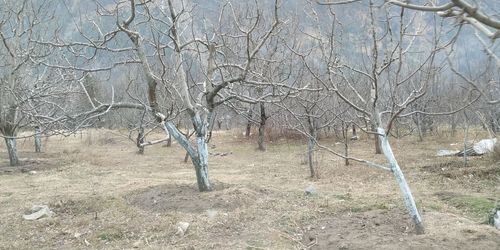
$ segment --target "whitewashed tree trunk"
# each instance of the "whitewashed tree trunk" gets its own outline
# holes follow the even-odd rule
[[[41,135],[41,131],[39,127],[37,125],[35,128],[35,135],[34,139],[35,143],[35,151],[36,153],[40,153],[42,149]]]
[[[197,178],[198,187],[200,191],[207,191],[211,190],[211,185],[209,181],[208,172],[208,149],[206,141],[204,136],[198,136],[196,140],[197,140],[198,157],[197,159],[192,157],[193,164],[195,165],[195,169]]]
[[[407,182],[394,155],[390,145],[386,133],[385,135],[385,130],[379,127],[376,131],[379,133],[378,137],[380,138],[382,150],[384,154],[390,165],[390,168],[394,175],[398,183],[404,199],[405,205],[414,224],[415,228],[417,234],[424,234],[424,228],[421,217],[419,213],[417,208],[409,186]]]
[[[208,191],[213,190],[209,180],[208,171],[208,148],[205,137],[202,129],[201,133],[197,133],[196,144],[197,148],[195,149],[188,140],[183,134],[179,132],[175,125],[170,122],[164,122],[164,126],[176,141],[184,148],[191,159],[195,169],[199,191]]]
[[[17,151],[17,146],[16,139],[11,137],[6,137],[5,140],[11,166],[15,166],[19,164],[19,161]]]

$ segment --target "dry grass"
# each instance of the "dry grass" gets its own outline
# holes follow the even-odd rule
[[[276,138],[265,153],[257,151],[255,141],[242,139],[241,132],[227,131],[215,132],[211,147],[212,153],[233,152],[226,156],[214,156],[210,158],[210,176],[216,189],[208,193],[197,193],[192,165],[183,163],[184,151],[175,143],[170,149],[158,145],[146,148],[145,155],[137,155],[135,146],[116,131],[100,130],[66,138],[50,138],[45,144],[45,152],[41,154],[30,153],[33,143],[29,140],[20,141],[20,156],[25,165],[15,168],[9,168],[4,146],[0,146],[0,249],[76,249],[80,248],[119,249],[137,248],[168,249],[301,249],[305,248],[330,249],[434,248],[493,249],[500,244],[500,233],[484,224],[483,212],[489,203],[499,200],[500,167],[487,157],[471,158],[471,166],[466,168],[459,164],[461,159],[435,157],[436,149],[454,147],[449,145],[461,139],[433,138],[417,144],[415,138],[408,137],[393,141],[393,148],[412,188],[427,227],[427,234],[419,236],[413,234],[404,209],[398,188],[390,173],[353,163],[346,167],[342,160],[320,151],[316,156],[321,179],[308,180],[308,166],[300,164],[306,147],[302,141]],[[55,212],[55,217],[32,221],[24,221],[21,215],[34,204],[48,204]],[[352,143],[353,155],[382,163],[384,159],[379,155],[373,155],[373,142],[366,139]],[[191,225],[185,236],[176,235],[178,221],[188,221]],[[313,182],[319,194],[313,196],[304,196],[304,189]],[[343,146],[324,139],[323,143],[342,151]],[[445,191],[456,196],[442,196]]]
[[[493,152],[492,151],[491,156],[493,161],[500,162],[500,140],[497,140],[499,141],[495,144]]]

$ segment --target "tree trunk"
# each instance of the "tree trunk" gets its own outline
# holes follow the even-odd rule
[[[451,136],[454,137],[456,136],[457,128],[457,120],[455,115],[453,115],[455,114],[451,115]]]
[[[19,165],[19,161],[17,152],[17,148],[16,139],[11,137],[5,137],[5,140],[8,153],[10,162],[10,166],[14,166]]]
[[[260,121],[259,128],[258,133],[259,131],[258,145],[258,149],[261,151],[266,151],[265,142],[265,128],[267,117],[265,113],[265,108],[264,103],[261,102],[260,105]]]
[[[142,127],[140,127],[138,132],[137,141],[136,139],[136,144],[138,148],[138,154],[144,154],[144,146],[142,145],[144,142],[144,128]]]
[[[163,125],[177,142],[185,149],[191,159],[195,169],[199,191],[203,192],[206,191],[210,191],[212,187],[211,186],[208,176],[208,149],[207,144],[205,138],[205,134],[201,133],[197,133],[197,137],[196,142],[197,149],[194,148],[186,137],[170,122],[163,122]]]
[[[314,117],[311,116],[308,109],[306,109],[307,119],[309,132],[308,141],[308,152],[307,150],[308,156],[308,162],[310,170],[311,178],[313,178],[317,177],[317,174],[315,170],[314,161],[314,149],[315,143],[317,139],[317,131],[316,129]]]
[[[374,141],[375,145],[375,154],[382,154],[381,144],[381,140],[380,140],[379,136],[375,135]],[[376,131],[377,129],[378,128],[374,125],[372,125],[373,131]]]
[[[40,127],[36,126],[35,129],[35,135],[34,139],[35,143],[35,151],[36,153],[40,153],[42,149],[41,134]]]
[[[494,133],[498,133],[500,131],[500,127],[497,125],[493,116],[490,116],[489,121],[491,127]]]
[[[308,140],[308,161],[310,172],[310,177],[312,178],[316,177],[316,174],[314,166],[314,139],[311,134],[311,136]]]
[[[250,137],[251,131],[252,122],[251,121],[253,113],[253,109],[250,109],[249,112],[249,118],[247,122],[245,134],[245,138],[249,139],[248,138]]]
[[[345,152],[344,154],[346,158],[345,159],[345,166],[348,166],[349,164],[349,159],[347,158],[349,155],[349,139],[347,135],[348,126],[347,125],[345,129],[344,144],[344,148]],[[352,127],[353,137],[351,138],[356,138],[357,140],[357,137],[355,125],[352,125]]]
[[[261,151],[266,151],[265,142],[265,124],[261,123],[259,127],[259,132],[258,145],[258,149]]]
[[[417,234],[423,234],[425,230],[423,225],[422,220],[417,208],[409,186],[408,185],[397,161],[394,155],[386,135],[384,129],[378,127],[377,132],[381,135],[377,135],[379,136],[382,143],[381,145],[385,156],[388,161],[390,165],[391,170],[394,174],[404,198],[405,204],[414,225]]]
[[[221,130],[222,129],[222,125],[223,121],[222,120],[218,120],[216,121],[217,123],[217,130]]]
[[[349,157],[349,144],[346,138],[345,145],[344,144],[345,148],[345,166],[348,166],[349,164],[349,159],[346,157]]]
[[[196,176],[197,176],[197,180],[199,191],[203,192],[204,191],[209,191],[212,189],[209,181],[208,174],[208,149],[207,144],[205,140],[205,137],[197,137],[197,139],[198,159],[194,159],[192,156],[192,161],[195,166]]]
[[[248,139],[250,137],[251,133],[251,121],[248,121],[246,126],[245,137],[246,138]]]
[[[171,147],[172,143],[172,137],[170,133],[169,133],[167,142],[166,146],[169,147]]]
[[[466,114],[465,117],[465,126],[464,143],[463,142],[464,149],[464,154],[463,158],[464,162],[464,166],[466,167],[468,163],[467,158],[467,142],[468,138],[469,126],[468,120]]]
[[[345,160],[345,166],[348,166],[349,164],[349,159],[347,158],[349,153],[349,140],[350,140],[348,136],[349,125],[342,121],[342,131],[344,142],[344,156],[347,157],[343,160]],[[355,126],[353,123],[352,128],[352,135],[351,139],[356,140],[358,139]]]
[[[416,114],[417,118],[416,116],[416,122],[418,138],[418,141],[421,142],[423,141],[423,137],[422,124],[421,119],[419,114]]]

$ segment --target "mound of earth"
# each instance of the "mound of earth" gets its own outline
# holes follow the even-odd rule
[[[444,213],[431,212],[424,215],[424,222],[426,226],[426,233],[422,235],[417,235],[413,233],[408,216],[401,210],[372,210],[366,212],[340,215],[327,218],[306,227],[302,243],[310,249],[497,249],[500,244],[500,233],[493,228],[486,225],[479,225],[467,219]]]
[[[260,192],[248,188],[224,184],[220,183],[216,183],[214,190],[209,192],[199,192],[197,188],[193,185],[163,185],[151,187],[142,190],[136,191],[126,197],[125,198],[129,204],[140,208],[144,210],[159,213],[177,212],[190,213],[199,213],[211,209],[216,209],[222,211],[232,211],[238,208],[249,206],[257,200]]]

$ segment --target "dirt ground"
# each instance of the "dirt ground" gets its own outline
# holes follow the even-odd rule
[[[344,166],[344,161],[325,152],[318,152],[316,157],[320,179],[314,180],[308,179],[308,167],[304,163],[305,144],[301,141],[284,139],[270,143],[266,152],[257,152],[255,140],[247,140],[235,131],[216,131],[210,145],[210,178],[215,188],[213,192],[199,193],[196,188],[196,179],[191,163],[183,163],[184,151],[175,142],[171,148],[157,145],[146,148],[145,155],[138,155],[134,144],[117,131],[93,130],[80,135],[65,137],[52,137],[44,140],[44,153],[33,153],[33,142],[29,139],[18,140],[22,166],[9,167],[4,144],[0,145],[0,249],[311,249],[500,249],[500,231],[486,224],[488,213],[500,201],[500,163],[486,156],[471,158],[466,168],[461,158],[444,158],[434,156],[438,149],[460,147],[461,138],[428,138],[423,142],[417,142],[415,138],[393,139],[392,146],[413,192],[423,217],[426,229],[425,235],[415,235],[409,222],[398,187],[391,173],[352,162],[349,166]],[[352,142],[352,155],[384,164],[383,156],[373,154],[372,141],[368,139]],[[27,222],[22,217],[32,206],[41,204],[49,206],[55,213],[53,217]],[[178,222],[188,222],[190,226],[185,234],[176,233]],[[321,142],[342,151],[343,146],[330,139]],[[317,195],[306,195],[304,191],[311,183],[317,189]]]

